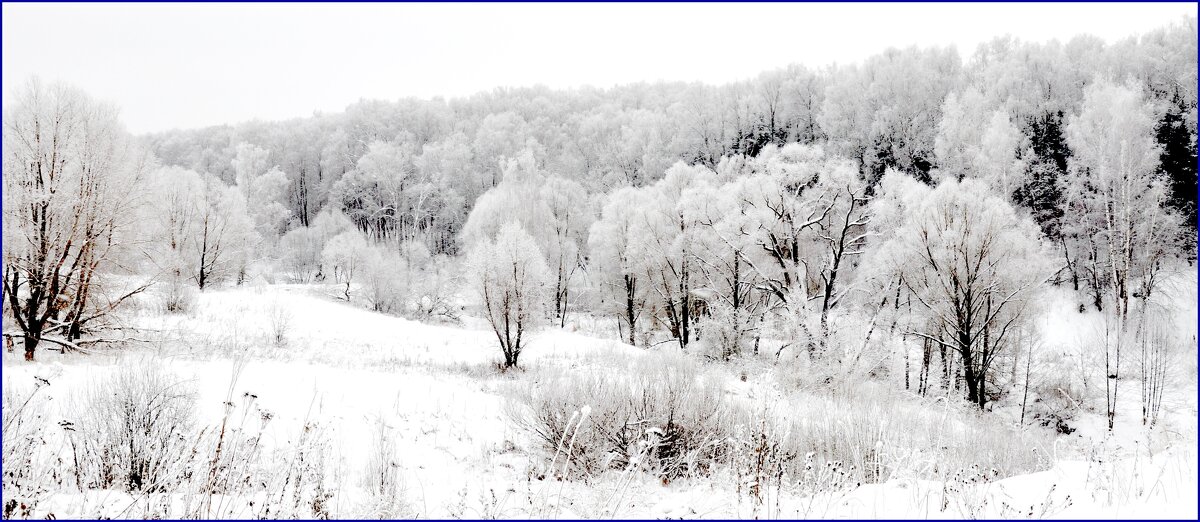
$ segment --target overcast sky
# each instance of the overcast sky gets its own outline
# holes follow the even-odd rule
[[[811,66],[858,61],[891,46],[955,44],[965,58],[981,42],[1006,33],[1025,40],[1067,39],[1084,31],[1111,41],[1178,21],[1197,10],[1194,4],[640,4],[356,4],[352,5],[208,4],[5,4],[3,8],[3,97],[8,100],[14,88],[34,74],[51,81],[64,80],[121,107],[124,122],[134,133],[263,119],[277,119],[311,115],[315,110],[339,111],[360,98],[455,97],[503,86],[546,85],[557,88],[590,85],[603,87],[638,81],[677,80],[719,83],[751,77],[764,70],[799,62]]]

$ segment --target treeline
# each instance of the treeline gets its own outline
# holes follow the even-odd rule
[[[540,168],[581,184],[589,194],[603,194],[623,186],[642,187],[657,182],[675,161],[714,167],[724,156],[755,156],[769,144],[825,144],[828,151],[856,161],[871,186],[890,167],[930,183],[933,170],[964,167],[962,156],[982,140],[1010,140],[1021,169],[1010,174],[1012,189],[1022,205],[1035,211],[1044,230],[1057,240],[1063,206],[1059,185],[1074,154],[1063,131],[1069,117],[1080,112],[1085,88],[1098,79],[1137,86],[1154,106],[1156,141],[1163,146],[1160,170],[1169,178],[1170,203],[1190,224],[1195,222],[1196,176],[1196,114],[1195,19],[1110,45],[1085,35],[1066,42],[1032,43],[1003,38],[987,43],[964,61],[953,48],[891,49],[857,64],[812,70],[798,65],[767,72],[752,80],[719,86],[680,83],[636,84],[607,89],[552,90],[544,87],[498,90],[462,99],[362,101],[339,113],[281,122],[259,122],[156,134],[146,139],[161,162],[211,174],[228,184],[236,182],[234,161],[243,142],[266,150],[265,165],[277,167],[289,181],[280,202],[288,211],[285,229],[310,225],[320,210],[329,206],[346,214],[361,231],[375,238],[420,239],[435,253],[457,253],[461,245],[457,238],[476,199],[501,181],[505,161],[529,152]],[[996,135],[1005,118],[1017,134]]]
[[[832,366],[831,378],[863,378],[902,358],[905,388],[958,390],[979,407],[1012,388],[1020,358],[1032,360],[1031,322],[1046,282],[1076,289],[1081,311],[1090,306],[1111,318],[1100,356],[1111,428],[1123,355],[1140,346],[1142,359],[1162,355],[1148,348],[1147,307],[1174,259],[1196,259],[1196,21],[1192,20],[1109,46],[1091,37],[1041,44],[999,39],[981,47],[965,64],[952,49],[893,49],[854,65],[813,71],[794,66],[731,85],[641,84],[608,89],[496,91],[460,100],[361,102],[340,113],[297,120],[171,132],[134,139],[121,130],[113,111],[76,90],[33,83],[4,112],[4,301],[29,358],[43,339],[75,350],[122,326],[105,318],[123,301],[147,288],[146,279],[166,283],[165,308],[184,311],[196,289],[262,278],[336,283],[341,298],[384,312],[423,317],[455,317],[462,275],[494,328],[507,366],[517,365],[529,332],[551,319],[564,326],[571,314],[585,313],[611,320],[623,340],[642,347],[668,342],[726,360],[768,344]]]

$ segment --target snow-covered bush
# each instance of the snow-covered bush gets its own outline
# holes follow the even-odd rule
[[[407,301],[409,288],[407,275],[408,271],[408,261],[392,248],[380,245],[375,245],[368,248],[363,260],[360,279],[363,287],[363,295],[372,310],[383,313],[396,314],[403,312]]]
[[[900,336],[895,334],[877,317],[866,317],[857,313],[835,310],[827,316],[829,331],[821,357],[809,357],[808,345],[820,343],[819,335],[807,336],[802,332],[816,332],[820,327],[819,316],[815,313],[796,318],[788,318],[788,329],[802,334],[780,356],[780,381],[790,388],[814,391],[819,389],[832,390],[852,389],[867,380],[885,377],[895,359],[900,359],[906,346]]]
[[[441,320],[458,321],[460,313],[459,307],[455,305],[454,299],[461,282],[460,264],[456,259],[449,256],[437,256],[428,261],[412,281],[410,292],[410,300],[414,317],[421,320]]]
[[[323,241],[316,229],[308,227],[299,227],[284,234],[280,239],[279,248],[283,258],[283,267],[289,274],[292,281],[298,283],[308,283],[314,280],[320,272],[322,257]]]
[[[6,379],[3,388],[3,462],[4,518],[28,518],[30,513],[37,505],[41,497],[51,491],[48,487],[52,475],[61,475],[48,468],[47,455],[43,450],[47,444],[46,433],[47,396],[45,388],[50,382],[42,378],[35,378],[32,387],[16,385],[11,379]]]
[[[394,430],[378,418],[370,442],[370,450],[362,478],[362,485],[370,497],[369,516],[382,519],[407,517],[412,515],[404,499],[405,487],[401,473],[398,451],[394,439]]]
[[[512,413],[517,422],[531,432],[552,460],[551,473],[566,475],[598,473],[606,469],[632,468],[653,473],[665,481],[681,477],[707,475],[725,451],[731,405],[722,399],[718,382],[699,375],[695,363],[677,354],[643,359],[618,368],[611,374],[549,373],[539,376],[519,399],[520,404]]]
[[[759,323],[758,317],[745,308],[734,308],[722,301],[716,301],[709,309],[709,315],[698,326],[700,342],[710,356],[722,359],[728,359],[741,354],[753,344],[756,329]]]
[[[792,432],[801,444],[797,451],[813,453],[819,462],[842,462],[857,480],[865,483],[882,481],[892,478],[938,478],[975,465],[994,470],[1002,477],[1046,469],[1050,443],[1042,432],[1014,431],[999,419],[972,412],[966,401],[942,398],[916,399],[895,393],[882,384],[863,383],[855,393],[815,394],[789,402]]]
[[[190,383],[156,365],[146,364],[129,364],[119,368],[112,375],[94,382],[77,399],[68,422],[72,422],[80,447],[78,452],[80,473],[86,487],[103,488],[118,488],[132,492],[138,491],[153,492],[174,490],[184,478],[185,464],[193,442],[196,405],[196,394]]]
[[[178,274],[169,274],[163,283],[162,300],[163,310],[169,313],[185,313],[191,310],[195,303],[197,296],[197,290],[194,282],[187,280],[182,276]]]
[[[974,465],[1003,477],[1043,470],[1049,465],[1049,442],[1043,432],[1017,432],[999,420],[977,412],[964,400],[914,398],[889,391],[886,383],[860,382],[856,390],[848,386],[832,389],[822,387],[785,398],[764,412],[724,395],[717,381],[683,356],[646,355],[633,362],[617,362],[599,372],[549,371],[537,376],[526,391],[517,395],[511,414],[518,424],[530,432],[551,461],[550,473],[569,476],[592,475],[607,469],[637,469],[669,480],[683,476],[704,476],[723,468],[736,476],[753,502],[769,503],[768,489],[807,484],[808,494],[825,494],[862,484],[882,482],[892,478],[943,479]],[[824,473],[836,468],[836,477]]]
[[[788,426],[763,412],[762,416],[734,426],[733,435],[729,440],[731,450],[729,460],[735,476],[739,500],[743,495],[750,501],[753,518],[760,519],[760,511],[772,513],[778,514],[785,488],[790,490],[795,480],[794,464],[798,456]],[[823,492],[824,483],[817,483],[816,476],[811,474],[812,453],[807,456],[808,473],[801,475],[802,486],[807,478],[812,484],[806,496],[811,497]]]
[[[278,299],[274,299],[270,304],[268,311],[268,322],[270,339],[273,344],[278,347],[286,346],[287,341],[287,336],[291,326],[292,320],[292,315],[290,309],[280,303]]]

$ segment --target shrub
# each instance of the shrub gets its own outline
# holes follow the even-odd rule
[[[289,274],[292,281],[298,283],[311,283],[320,273],[322,259],[321,255],[325,239],[318,230],[308,227],[299,227],[284,234],[281,238],[279,244],[279,250],[283,255],[282,264]]]
[[[112,376],[94,382],[77,401],[75,431],[80,442],[81,473],[88,486],[99,488],[119,487],[131,492],[138,491],[154,492],[171,490],[180,483],[192,440],[196,400],[194,391],[190,384],[156,366],[145,364],[134,364],[119,368]]]
[[[455,292],[461,285],[461,281],[455,275],[457,271],[457,259],[444,255],[427,262],[411,280],[410,297],[415,318],[422,320],[442,319],[456,322],[460,317],[454,301]]]
[[[596,474],[608,469],[637,469],[656,474],[666,481],[680,477],[709,475],[719,464],[728,468],[757,504],[766,502],[768,489],[778,491],[787,484],[825,491],[884,481],[894,477],[936,479],[976,466],[1002,477],[1047,469],[1049,440],[1035,432],[1013,431],[996,418],[971,408],[963,401],[932,400],[902,395],[880,384],[861,382],[858,388],[829,392],[808,391],[780,398],[772,410],[756,411],[747,400],[724,396],[716,381],[704,374],[695,363],[677,355],[646,355],[632,362],[619,362],[585,372],[554,370],[544,372],[519,396],[511,416],[539,442],[551,462],[550,473],[566,476]]]
[[[195,281],[191,275],[185,261],[177,255],[169,254],[168,263],[165,272],[165,276],[161,286],[161,297],[163,310],[168,313],[185,313],[191,310],[195,303],[198,290]]]
[[[376,245],[369,247],[364,259],[362,280],[366,299],[373,311],[394,314],[403,312],[408,294],[408,286],[405,275],[408,271],[408,262],[391,247]]]
[[[977,465],[994,471],[1003,477],[1045,469],[1048,439],[1035,433],[1014,431],[989,414],[976,411],[963,401],[909,397],[901,395],[883,385],[864,383],[859,390],[826,395],[812,394],[789,402],[789,415],[800,454],[813,453],[819,462],[840,462],[853,471],[851,475],[863,483],[881,482],[893,477],[916,478],[944,478],[955,472]]]
[[[398,518],[412,515],[404,501],[404,486],[398,452],[394,439],[394,431],[380,419],[375,420],[376,428],[372,434],[367,462],[363,472],[362,485],[369,495],[370,501],[368,515],[380,519]]]
[[[287,345],[287,336],[291,326],[292,320],[292,313],[286,306],[279,302],[279,298],[274,298],[269,306],[268,313],[268,318],[269,334],[272,342],[276,347],[281,347]]]
[[[522,408],[513,413],[518,423],[530,430],[555,461],[563,460],[563,470],[592,474],[611,468],[635,467],[656,474],[666,481],[683,476],[705,475],[724,449],[726,412],[717,383],[698,375],[695,364],[679,356],[645,357],[616,371],[615,375],[555,373],[544,374],[522,397]]]
[[[737,309],[723,302],[715,302],[709,309],[709,316],[700,323],[698,328],[700,341],[712,357],[726,360],[742,354],[754,341],[755,330],[758,325],[757,317],[744,307]]]
[[[45,457],[47,394],[43,391],[50,381],[36,376],[32,389],[15,385],[10,378],[4,382],[2,411],[3,423],[3,468],[4,518],[29,517],[41,497],[62,486],[61,482],[54,487],[49,487],[50,475],[60,475]]]

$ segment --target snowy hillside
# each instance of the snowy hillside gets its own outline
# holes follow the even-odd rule
[[[2,410],[0,519],[861,519],[1180,518],[1198,517],[1198,169],[1197,18],[1187,4],[1020,5],[664,4],[214,3],[57,5],[4,2],[0,300]]]
[[[535,336],[521,369],[500,374],[495,367],[498,355],[491,330],[416,322],[367,311],[336,300],[327,286],[268,285],[203,293],[190,315],[140,311],[134,320],[150,337],[136,349],[85,356],[45,353],[34,366],[5,353],[6,401],[32,396],[21,411],[37,411],[23,430],[30,435],[28,461],[5,462],[6,473],[29,472],[22,487],[32,518],[51,513],[60,518],[187,516],[248,518],[261,515],[354,517],[393,516],[488,518],[563,517],[657,518],[662,517],[885,517],[894,518],[1040,517],[1082,518],[1189,517],[1196,509],[1196,474],[1194,386],[1169,399],[1168,421],[1146,431],[1136,420],[1136,386],[1128,386],[1130,415],[1110,437],[1102,427],[1102,412],[1082,412],[1073,435],[1055,437],[1050,429],[1028,427],[1012,433],[1010,423],[971,418],[961,405],[909,395],[894,400],[869,387],[856,397],[785,391],[778,375],[794,368],[771,357],[749,357],[734,366],[681,360],[671,347],[649,351],[556,328]],[[537,392],[560,377],[616,379],[646,359],[678,365],[715,382],[720,394],[806,425],[780,440],[803,433],[816,438],[795,442],[823,454],[860,428],[881,474],[860,486],[861,473],[842,480],[817,456],[811,477],[794,484],[771,483],[770,473],[756,477],[753,450],[701,475],[667,482],[644,473],[618,469],[581,471],[570,458],[554,458],[523,423],[513,397]],[[139,386],[148,372],[158,372],[194,393],[195,427],[209,435],[225,423],[232,439],[256,441],[254,447],[232,443],[224,450],[235,455],[225,478],[266,483],[266,488],[246,484],[217,501],[171,492],[125,493],[115,489],[75,489],[70,450],[82,437],[59,422],[83,425],[81,406],[118,386],[115,376],[128,370]],[[1046,318],[1059,328],[1081,328],[1088,314]],[[603,397],[580,397],[581,410],[599,411]],[[196,430],[182,450],[213,444]],[[209,462],[199,458],[186,464],[202,471]],[[298,476],[307,481],[300,489],[286,483]],[[808,468],[804,454],[788,464]],[[961,443],[960,454],[938,452]],[[1027,453],[1024,457],[997,454],[997,450]],[[742,427],[751,435],[757,427],[749,421]],[[571,480],[557,480],[558,474],[580,475]],[[381,499],[377,487],[393,488]],[[1013,466],[993,475],[994,466]]]

